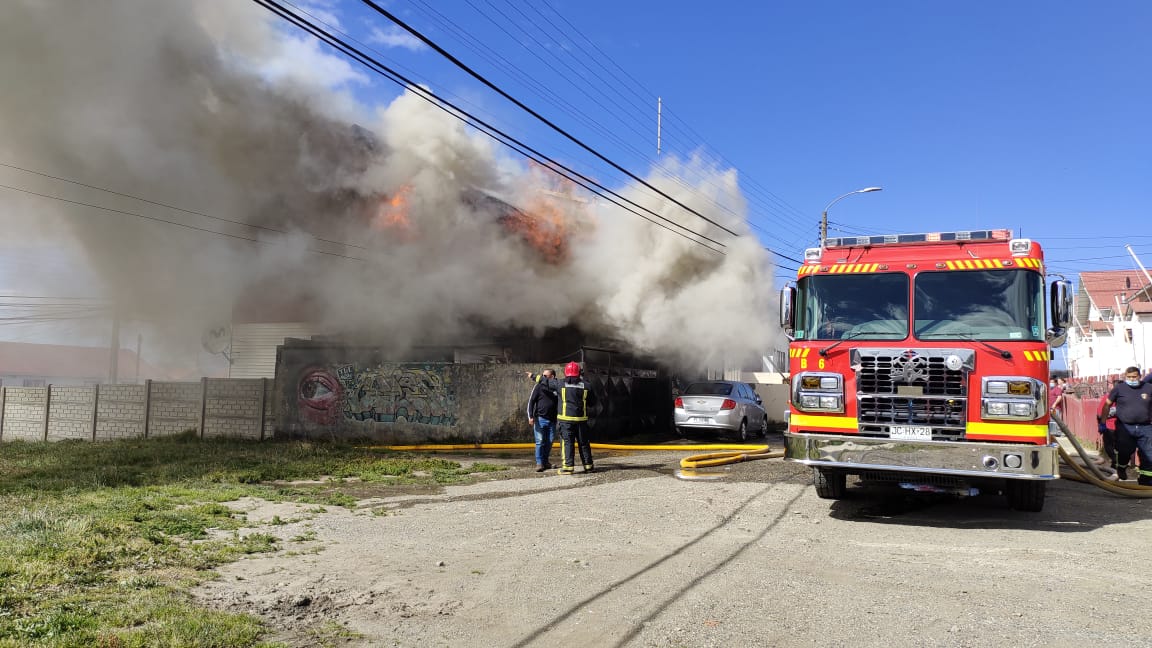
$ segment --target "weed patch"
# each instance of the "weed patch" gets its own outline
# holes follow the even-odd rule
[[[316,480],[331,477],[384,484],[447,484],[465,480],[468,475],[503,468],[478,463],[463,469],[457,462],[335,444],[201,439],[186,435],[161,439],[102,442],[0,443],[0,648],[31,646],[71,647],[218,646],[271,648],[262,639],[267,631],[257,617],[200,609],[188,598],[187,589],[211,575],[210,569],[245,555],[279,550],[282,543],[270,533],[241,531],[251,524],[223,503],[245,497],[308,503],[317,514],[332,506],[353,507],[357,500],[341,490],[339,481],[287,488],[270,482]],[[323,644],[348,634],[333,625],[316,637]],[[312,539],[306,534],[292,539],[297,542]],[[277,517],[268,526],[284,525]]]

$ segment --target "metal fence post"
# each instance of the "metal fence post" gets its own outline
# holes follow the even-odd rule
[[[4,419],[4,414],[6,406],[6,394],[7,386],[0,386],[0,441],[3,441]]]

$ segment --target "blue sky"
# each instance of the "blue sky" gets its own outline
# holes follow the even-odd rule
[[[656,96],[664,101],[664,154],[702,153],[738,170],[764,245],[794,258],[815,241],[821,209],[838,194],[879,184],[884,192],[849,197],[831,209],[829,220],[850,233],[995,228],[1008,227],[1045,244],[1050,272],[1135,268],[1123,245],[1129,242],[1146,265],[1152,264],[1152,226],[1147,215],[1152,199],[1152,87],[1147,82],[1152,46],[1145,32],[1152,19],[1152,4],[1137,2],[1086,3],[1052,2],[972,3],[878,2],[753,3],[724,1],[679,6],[655,2],[476,0],[393,0],[383,5],[503,88],[622,165],[643,176],[656,157]],[[560,160],[616,184],[625,180],[426,48],[413,48],[387,19],[350,0],[327,7],[355,37],[368,41],[384,61]],[[385,100],[396,91],[391,82],[375,77],[357,92],[365,99]]]

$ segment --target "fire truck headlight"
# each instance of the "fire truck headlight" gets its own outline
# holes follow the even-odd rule
[[[816,409],[820,407],[820,397],[816,395],[804,395],[800,397],[800,404],[803,409]]]
[[[998,416],[1006,416],[1009,412],[1009,403],[1002,401],[989,401],[986,405],[986,410],[989,415]]]
[[[988,381],[985,385],[986,394],[1008,394],[1008,381]]]
[[[839,379],[835,377],[826,376],[820,377],[819,384],[819,388],[823,390],[836,390],[839,386]]]
[[[1009,406],[1009,413],[1011,416],[1030,417],[1033,415],[1033,403],[1029,402],[1012,402]]]
[[[822,409],[835,410],[839,410],[839,397],[835,396],[821,396],[819,399],[819,407]]]

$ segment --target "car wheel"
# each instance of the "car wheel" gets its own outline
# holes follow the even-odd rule
[[[761,421],[758,433],[759,438],[766,438],[768,433],[767,419],[766,415],[761,417]]]
[[[742,419],[739,430],[739,437],[742,442],[746,442],[750,440],[750,435],[748,429],[747,423],[747,419]]]
[[[678,436],[683,437],[682,438],[686,436],[686,432],[684,428],[678,426],[675,428],[678,435]]]

